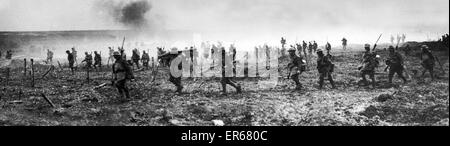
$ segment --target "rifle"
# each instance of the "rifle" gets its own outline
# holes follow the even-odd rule
[[[373,47],[372,51],[376,51],[375,50],[379,41],[382,36],[382,34],[380,34],[380,35]]]

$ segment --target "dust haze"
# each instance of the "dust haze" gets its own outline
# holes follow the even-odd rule
[[[339,45],[342,38],[346,37],[350,43],[374,43],[380,33],[385,34],[380,42],[389,42],[389,35],[406,34],[409,41],[420,41],[437,38],[440,34],[449,32],[449,0],[344,0],[340,1],[332,0],[157,0],[37,0],[0,0],[0,31],[44,31],[67,30],[135,30],[136,35],[147,35],[173,37],[179,35],[187,36],[179,40],[171,38],[165,40],[182,42],[186,44],[192,43],[193,35],[200,36],[201,40],[208,41],[220,41],[237,43],[244,49],[265,43],[279,45],[279,38],[283,36],[287,38],[288,43],[305,40],[309,41],[316,40],[321,44],[329,41],[335,46]],[[154,41],[159,40],[154,37],[147,41]],[[159,38],[160,42],[166,38]]]

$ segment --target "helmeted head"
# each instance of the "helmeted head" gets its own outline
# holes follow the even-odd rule
[[[388,50],[391,52],[394,52],[395,50],[396,49],[392,46],[389,46]]]
[[[85,55],[88,55],[88,52],[85,52]]]
[[[292,47],[289,49],[288,50],[289,54],[291,55],[295,55],[296,50]]]
[[[121,53],[117,51],[116,50],[113,54],[113,57],[117,60],[122,58],[121,55]]]
[[[365,44],[364,47],[366,50],[370,50],[370,44]]]
[[[318,57],[319,56],[323,56],[324,54],[323,55],[323,50],[322,49],[318,49],[317,52]]]
[[[93,52],[96,54],[98,54],[98,52],[96,51]]]
[[[70,54],[70,51],[68,50],[65,52],[68,54]]]
[[[172,47],[174,48],[171,48],[170,54],[178,54],[178,49],[176,47]]]

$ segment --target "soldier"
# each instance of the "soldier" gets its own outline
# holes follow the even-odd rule
[[[227,77],[226,74],[226,68],[233,67],[233,65],[231,64],[227,64],[225,60],[226,60],[227,55],[224,47],[221,47],[219,51],[222,53],[219,55],[223,56],[221,58],[222,78],[221,80],[222,90],[223,94],[226,95],[227,93],[227,89],[226,85],[230,85],[236,89],[238,94],[242,92],[241,86],[237,83],[230,78],[232,77]]]
[[[133,63],[138,67],[136,68],[140,69],[139,62],[140,58],[139,53],[137,49],[134,49],[133,52],[132,57]]]
[[[345,38],[343,38],[342,41],[343,50],[346,50],[347,48],[347,39]]]
[[[306,42],[304,40],[302,46],[303,47],[303,51],[305,56],[307,55],[306,52],[308,46]]]
[[[5,58],[9,60],[13,59],[12,58],[12,51],[10,50],[9,49],[6,53]]]
[[[149,64],[150,58],[148,54],[148,52],[147,54],[144,50],[143,53],[143,54],[141,58],[144,68],[145,66],[147,70],[149,68]]]
[[[376,87],[375,74],[375,69],[378,65],[378,64],[375,57],[377,56],[375,54],[370,52],[370,44],[365,44],[365,49],[366,51],[363,56],[362,62],[363,66],[359,67],[360,72],[361,70],[362,81],[366,86],[367,84],[366,74],[367,75],[369,75],[372,81],[372,87],[374,88]]]
[[[317,45],[316,41],[314,41],[313,46],[314,52],[316,52],[318,48],[318,43]]]
[[[53,54],[53,52],[52,51],[48,49],[47,52],[47,61],[46,59],[47,64],[52,64]]]
[[[98,65],[99,68],[103,67],[102,66],[102,62],[101,55],[96,51],[94,51],[94,56],[95,54],[94,59],[95,63],[94,61],[94,66],[93,66],[96,70]]]
[[[390,40],[392,45],[393,43],[394,45],[394,41],[395,39],[393,35],[392,34]]]
[[[68,56],[69,67],[70,67],[72,74],[74,74],[74,67],[75,59],[74,61],[73,53],[71,53],[68,49],[66,52]]]
[[[402,39],[402,43],[405,43],[406,37],[405,33],[404,35],[403,33],[401,39]]]
[[[280,43],[281,41],[282,47],[282,49],[285,48],[286,40],[284,37],[282,37]]]
[[[112,61],[113,61],[114,57],[113,55],[114,51],[115,50],[111,47],[108,47],[109,51],[109,55],[107,65],[109,65],[109,62]]]
[[[422,62],[422,65],[424,68],[421,78],[422,77],[425,75],[426,71],[429,71],[430,75],[432,80],[434,80],[434,67],[436,59],[435,58],[431,51],[429,49],[427,45],[424,45],[420,48],[422,48],[421,58]]]
[[[82,63],[85,62],[86,62],[86,66],[84,66],[88,69],[90,69],[92,65],[92,61],[93,61],[92,55],[88,54],[88,52],[85,52],[85,58],[82,62]]]
[[[296,43],[296,49],[298,50],[296,50],[301,58],[302,55],[302,49],[303,51],[302,46],[300,43]]]
[[[328,41],[325,47],[327,51],[327,56],[331,57],[330,50],[331,52],[331,45]]]
[[[304,63],[302,58],[296,55],[296,51],[294,48],[290,48],[292,49],[289,49],[289,53],[291,61],[288,65],[289,71],[289,75],[291,75],[287,78],[290,78],[295,82],[296,86],[295,90],[301,90],[302,88],[302,86],[299,80],[299,75],[303,72],[304,72],[306,68],[305,69]]]
[[[135,79],[131,71],[131,69],[125,60],[124,61],[122,55],[118,52],[114,52],[113,55],[116,61],[115,62],[112,67],[113,73],[113,85],[117,88],[120,95],[122,99],[128,100],[131,98],[130,95],[129,90],[126,84],[127,80]]]
[[[309,42],[308,49],[309,55],[311,55],[313,50],[313,46],[311,42]]]
[[[402,79],[403,79],[404,83],[408,82],[407,81],[407,80],[403,75],[404,68],[403,65],[403,59],[400,53],[394,51],[398,49],[398,45],[397,48],[395,48],[393,46],[389,46],[388,51],[389,49],[389,57],[386,63],[389,67],[389,83],[392,84],[392,80],[395,73],[396,74]]]
[[[73,46],[72,50],[72,54],[74,59],[75,64],[77,64],[77,52],[75,48]]]
[[[337,88],[336,87],[332,78],[332,75],[331,75],[334,71],[334,65],[327,56],[324,56],[323,51],[320,49],[318,50],[317,51],[318,58],[317,63],[317,68],[320,75],[319,82],[319,89],[322,89],[325,77],[327,77],[331,84],[333,89]]]

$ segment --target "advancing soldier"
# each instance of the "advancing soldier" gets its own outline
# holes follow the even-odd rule
[[[102,59],[100,54],[96,51],[94,51],[94,56],[95,54],[94,58],[94,62],[95,60],[93,68],[94,67],[96,70],[98,65],[99,68],[103,67],[102,66]]]
[[[363,60],[362,62],[363,66],[359,67],[360,72],[361,70],[362,81],[366,86],[367,84],[366,74],[367,75],[369,75],[372,81],[372,87],[374,88],[376,87],[375,74],[375,69],[378,65],[378,63],[376,59],[376,54],[370,52],[370,44],[365,44],[365,49],[366,51],[363,56]]]
[[[309,56],[310,55],[312,55],[313,47],[314,47],[311,42],[309,42],[308,49]]]
[[[75,59],[74,61],[73,53],[71,53],[68,49],[66,52],[68,56],[69,67],[70,67],[72,74],[74,74],[74,67]]]
[[[6,53],[5,58],[9,60],[13,59],[12,58],[12,51],[10,50],[9,49]]]
[[[124,60],[119,52],[114,52],[113,57],[114,55],[115,60],[116,60],[112,67],[113,72],[113,76],[114,80],[113,81],[113,85],[117,88],[120,95],[122,99],[128,100],[131,98],[130,95],[129,90],[126,84],[127,80],[135,79],[131,71],[131,69],[125,60]]]
[[[286,40],[283,36],[281,39],[282,48],[285,48]]]
[[[395,48],[393,46],[389,46],[388,51],[389,49],[389,57],[386,63],[389,67],[389,83],[392,84],[392,80],[395,73],[396,74],[402,79],[403,79],[404,83],[408,82],[407,81],[407,80],[403,75],[404,68],[403,65],[403,59],[400,53],[399,53],[394,50],[398,49],[398,45],[397,48]]]
[[[307,44],[304,40],[302,46],[303,47],[303,51],[306,58],[307,53],[306,55],[308,45]]]
[[[347,48],[347,39],[345,38],[343,38],[342,41],[343,50],[346,50]]]
[[[139,53],[137,49],[135,49],[134,51],[133,49],[132,59],[134,64],[136,65],[138,69],[140,69],[139,62],[140,58]]]
[[[290,48],[292,49],[289,49],[289,54],[291,61],[288,65],[289,70],[289,74],[288,78],[290,78],[295,82],[296,86],[295,90],[301,90],[302,88],[302,86],[299,80],[299,75],[305,71],[306,69],[302,58],[296,55],[296,51],[294,48]]]
[[[317,52],[318,47],[318,43],[317,45],[316,40],[315,42],[314,40],[313,45],[314,52]]]
[[[327,51],[327,56],[330,57],[331,57],[331,53],[330,55],[331,49],[331,45],[328,41],[325,47]]]
[[[72,51],[72,56],[73,54],[75,64],[77,64],[77,52],[75,48],[73,46]]]
[[[150,58],[148,54],[148,52],[147,54],[144,50],[143,53],[143,54],[141,58],[143,65],[147,70],[149,68],[149,64]]]
[[[109,62],[114,60],[114,55],[113,57],[114,51],[115,50],[111,48],[113,47],[108,47],[109,51],[109,55],[108,59],[107,64],[109,67]]]
[[[436,60],[434,56],[430,50],[429,50],[428,46],[424,45],[420,48],[422,48],[421,61],[422,59],[422,65],[424,68],[421,78],[422,77],[425,75],[426,71],[429,71],[430,75],[432,80],[434,80],[434,70],[435,60]]]
[[[322,89],[325,77],[327,77],[331,84],[333,89],[337,88],[336,87],[332,78],[332,75],[331,75],[334,71],[334,65],[327,56],[324,56],[323,51],[320,49],[318,50],[317,51],[318,58],[317,63],[317,68],[320,75],[319,82],[319,89]]]
[[[91,68],[93,59],[91,54],[88,54],[88,52],[85,52],[85,59],[81,62],[86,62],[86,66],[84,66],[88,69],[90,69]]]
[[[300,43],[297,43],[296,46],[296,50],[301,58],[302,55],[302,49],[303,51],[302,46]]]
[[[231,64],[227,64],[226,59],[227,55],[224,47],[221,47],[219,51],[221,52],[221,61],[222,77],[221,81],[222,89],[223,94],[226,95],[227,93],[227,88],[226,86],[227,84],[232,86],[233,87],[237,90],[237,93],[241,93],[242,91],[241,86],[237,83],[230,78],[232,77],[227,77],[226,74],[226,68],[233,68],[233,65]]]
[[[47,52],[47,61],[46,59],[47,64],[52,64],[53,54],[53,52],[52,51],[48,49]]]

